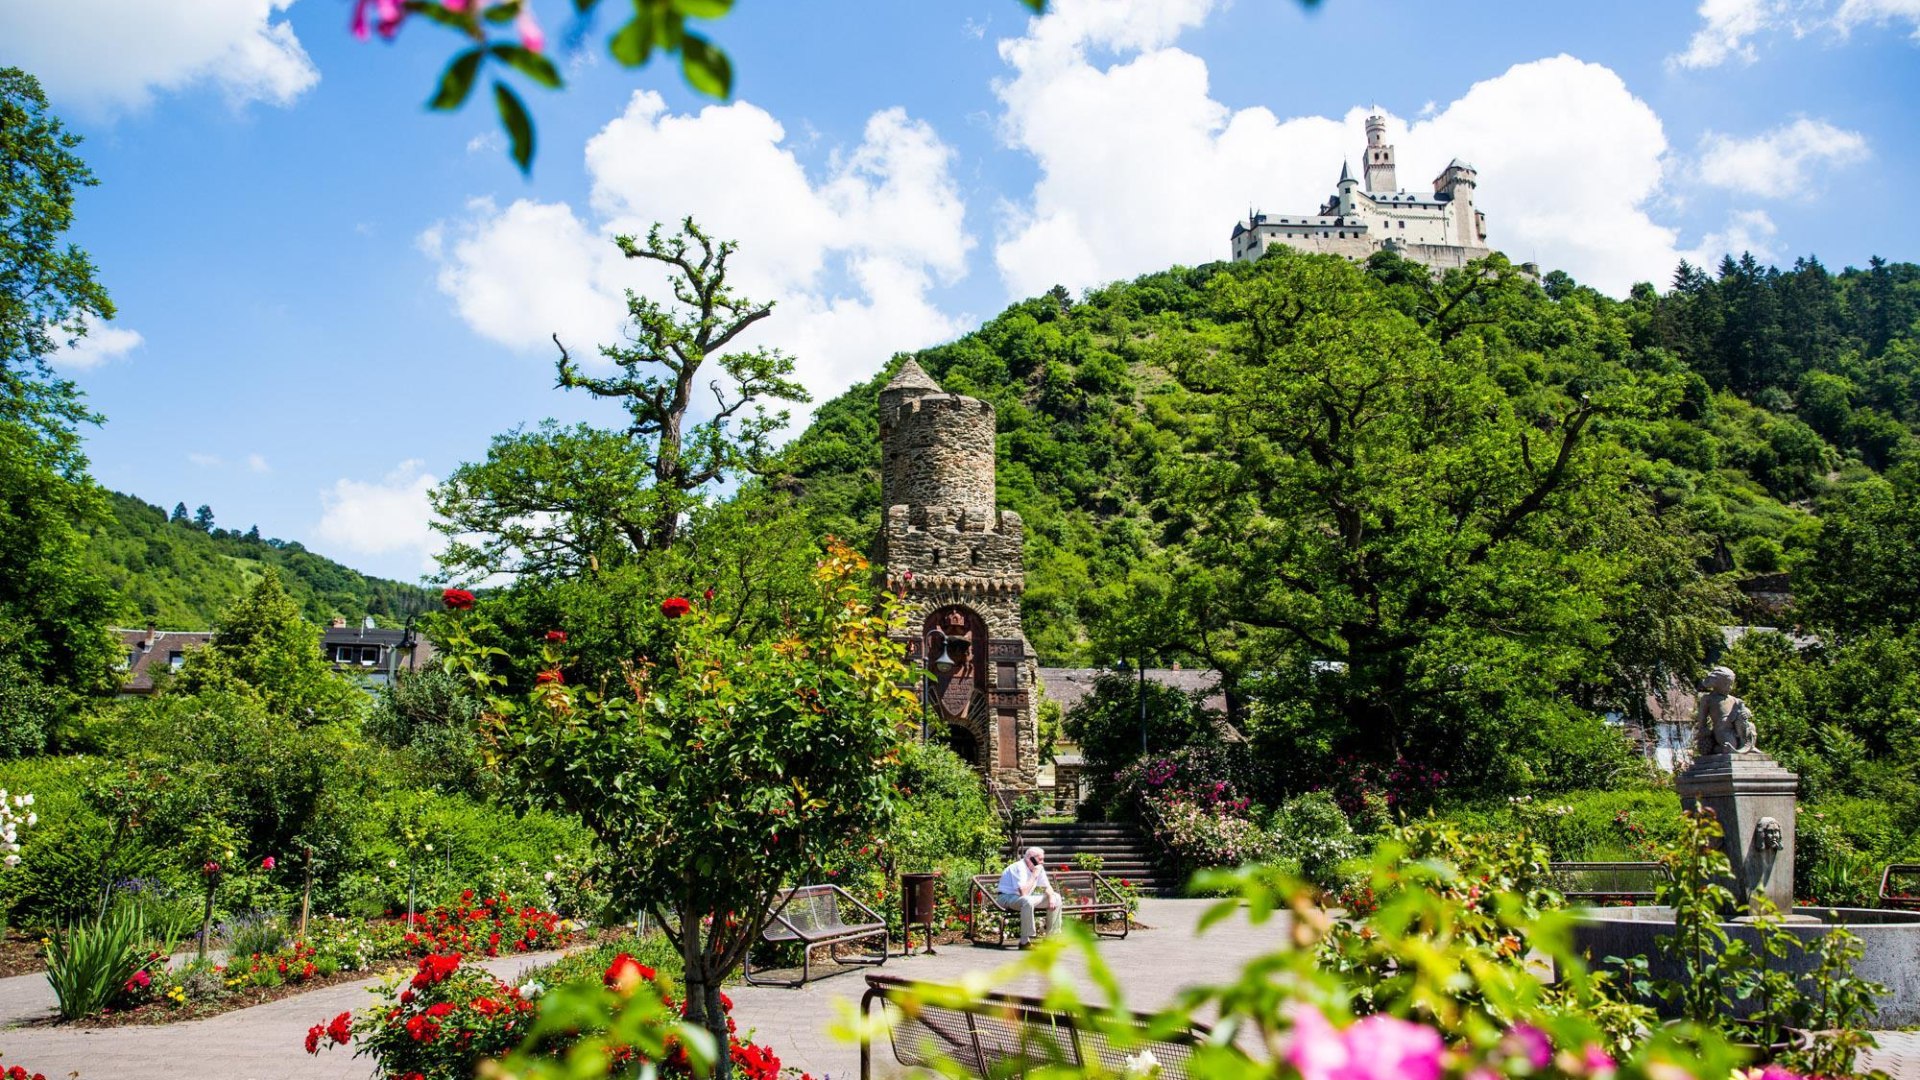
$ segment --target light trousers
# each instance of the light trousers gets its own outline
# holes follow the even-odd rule
[[[1035,935],[1035,914],[1038,909],[1047,912],[1047,929],[1050,934],[1059,930],[1063,916],[1063,911],[1058,896],[1050,891],[1044,892],[1037,890],[1024,896],[1001,894],[999,898],[1001,905],[1010,909],[1017,907],[1020,914],[1020,941],[1024,943],[1032,940]]]

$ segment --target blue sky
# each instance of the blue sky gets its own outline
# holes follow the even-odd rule
[[[712,30],[740,72],[730,105],[697,98],[668,67],[627,73],[604,58],[605,24],[573,36],[565,0],[532,0],[572,81],[566,93],[527,90],[539,125],[540,151],[530,180],[509,164],[483,101],[452,117],[420,107],[456,41],[434,26],[410,23],[393,44],[351,38],[348,0],[9,0],[0,6],[0,61],[39,73],[103,183],[81,197],[75,237],[97,261],[121,314],[61,361],[108,420],[89,440],[100,482],[162,506],[211,504],[220,524],[294,539],[366,571],[412,579],[432,566],[424,491],[500,432],[547,417],[615,421],[611,410],[552,389],[552,332],[580,356],[619,333],[622,289],[653,290],[658,279],[619,259],[606,238],[689,213],[741,243],[736,280],[781,306],[752,342],[787,348],[818,398],[833,396],[901,351],[952,338],[1021,296],[1224,257],[1233,221],[1247,210],[1313,210],[1363,141],[1361,119],[1373,107],[1388,115],[1403,187],[1417,191],[1455,155],[1475,163],[1492,245],[1618,294],[1638,279],[1665,283],[1676,261],[1747,249],[1781,263],[1811,252],[1836,269],[1869,258],[1920,259],[1920,224],[1902,203],[1920,164],[1910,103],[1920,98],[1920,4],[1913,0],[1738,0],[1444,5],[1327,0],[1311,13],[1282,0],[1061,0],[1039,21],[1014,1],[745,3]]]

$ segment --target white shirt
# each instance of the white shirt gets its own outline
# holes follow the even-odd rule
[[[1004,896],[1019,896],[1029,880],[1033,880],[1033,892],[1044,892],[1049,888],[1044,867],[1031,868],[1026,859],[1022,858],[1006,868],[1000,878],[998,886],[999,893]]]

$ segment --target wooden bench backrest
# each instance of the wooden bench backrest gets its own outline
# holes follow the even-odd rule
[[[1879,891],[1881,906],[1910,910],[1920,910],[1920,863],[1893,863],[1884,869]]]
[[[911,1009],[901,1009],[890,1029],[895,1060],[908,1067],[932,1067],[949,1060],[979,1077],[1023,1075],[1034,1067],[1050,1064],[1086,1068],[1098,1061],[1111,1074],[1120,1075],[1126,1072],[1125,1059],[1144,1048],[1150,1050],[1167,1080],[1184,1079],[1194,1045],[1208,1030],[1196,1024],[1185,1037],[1160,1040],[1132,1039],[1127,1047],[1117,1045],[1104,1031],[1076,1024],[1074,1017],[1044,1008],[1038,999],[1013,995],[992,994],[962,1007],[916,1002]],[[907,980],[868,975],[868,999],[899,1000],[912,986]],[[1134,1032],[1145,1032],[1146,1018],[1135,1013],[1131,1027]]]

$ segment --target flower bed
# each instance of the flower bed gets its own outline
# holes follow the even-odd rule
[[[356,1043],[355,1054],[374,1058],[380,1075],[405,1080],[463,1080],[474,1075],[481,1062],[506,1055],[524,1041],[546,988],[533,979],[516,987],[463,960],[459,954],[431,954],[419,960],[412,977],[388,986],[385,1002],[357,1015],[344,1012],[309,1028],[302,1045],[307,1054]],[[600,971],[573,972],[578,964],[567,966],[573,991],[597,981],[620,999],[638,998],[658,1005],[664,1015],[684,1015],[684,1008],[674,995],[674,980],[621,951]],[[685,1048],[674,1035],[668,1035],[652,1054],[629,1043],[612,1045],[609,1060],[616,1068],[653,1060],[658,1076],[670,1080],[690,1080],[695,1074]],[[728,1051],[737,1075],[746,1080],[779,1080],[781,1063],[771,1050],[740,1036],[731,1015],[734,1003],[723,993],[720,1002],[728,1014]],[[573,1036],[548,1039],[539,1047],[542,1054],[559,1056],[587,1032],[576,1031]],[[559,973],[562,964],[545,970]]]
[[[128,980],[107,1010],[79,1021],[91,1026],[170,1023],[207,1017],[374,975],[409,970],[419,957],[454,952],[493,956],[562,949],[573,940],[573,930],[554,913],[529,906],[521,907],[503,893],[477,902],[470,890],[457,902],[415,916],[411,930],[405,921],[373,921],[324,917],[311,920],[307,936],[286,942],[278,948],[230,958],[224,964],[196,960],[174,968],[153,956]]]

